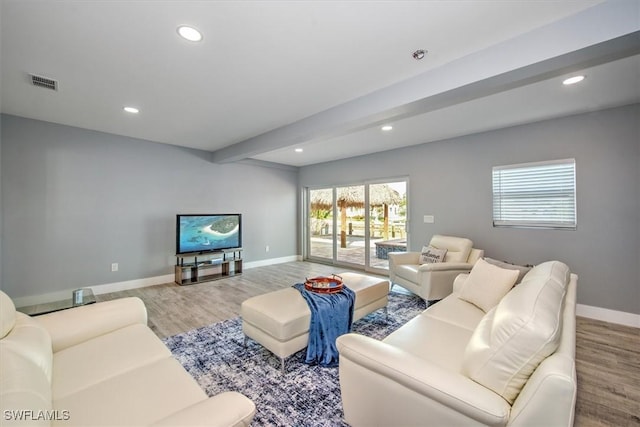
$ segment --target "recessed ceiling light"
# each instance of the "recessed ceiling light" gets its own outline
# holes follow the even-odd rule
[[[394,128],[390,125],[386,125],[381,127],[381,130],[385,131],[389,131],[393,129]]]
[[[297,153],[301,153],[303,152],[303,148],[296,148],[293,150]]]
[[[181,26],[177,28],[178,34],[185,39],[190,41],[197,42],[202,40],[203,38],[202,34],[196,29],[192,27],[188,26]]]
[[[123,108],[126,112],[135,114],[139,113],[139,109],[134,107],[130,107],[128,106]]]
[[[571,85],[582,81],[586,78],[585,77],[584,75],[577,75],[579,76],[575,76],[565,79],[563,82],[564,85]]]

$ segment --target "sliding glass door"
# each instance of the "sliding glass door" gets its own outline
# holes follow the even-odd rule
[[[334,215],[334,192],[333,188],[323,188],[321,189],[309,189],[307,192],[307,211],[306,243],[307,249],[306,254],[308,258],[318,260],[324,262],[333,260],[334,246],[334,231],[335,226]]]
[[[358,186],[336,187],[337,196],[336,201],[336,205],[338,213],[337,217],[336,236],[336,260],[338,264],[365,266],[365,252],[364,250],[366,237],[364,224],[365,220],[365,211],[364,207],[365,199],[365,185],[356,185]]]
[[[369,267],[373,270],[388,270],[388,252],[406,251],[407,245],[407,197],[407,186],[406,181],[391,182],[371,184],[369,188],[369,228],[370,246]]]
[[[305,258],[310,260],[352,267],[385,274],[388,267],[388,252],[406,250],[407,194],[407,180],[390,180],[390,181],[331,187],[307,190],[305,241],[306,245]]]

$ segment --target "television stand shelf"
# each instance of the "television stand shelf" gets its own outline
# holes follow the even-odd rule
[[[187,285],[222,279],[223,278],[242,273],[242,248],[234,248],[208,253],[188,253],[176,255],[175,276],[175,282],[179,285]]]

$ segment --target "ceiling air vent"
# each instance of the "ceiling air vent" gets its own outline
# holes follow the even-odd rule
[[[58,90],[58,81],[45,77],[32,74],[29,74],[31,81],[31,83],[35,86],[44,88],[56,91]]]

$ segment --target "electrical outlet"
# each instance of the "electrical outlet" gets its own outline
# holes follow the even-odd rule
[[[423,219],[424,221],[424,223],[434,223],[434,216],[432,215],[424,215]]]
[[[266,245],[265,248],[265,252],[269,252],[270,248],[269,245]]]
[[[112,263],[111,266],[111,271],[113,272],[117,272],[119,268],[119,267],[118,263]]]

